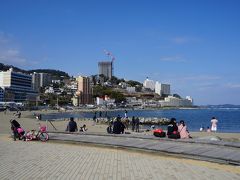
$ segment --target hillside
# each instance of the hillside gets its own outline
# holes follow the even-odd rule
[[[53,77],[57,77],[61,78],[60,77],[68,78],[71,76],[67,75],[69,74],[63,71],[51,69],[38,69],[28,70],[24,70],[14,66],[10,65],[6,65],[2,63],[0,63],[0,71],[6,71],[10,68],[13,68],[14,71],[19,72],[30,74],[34,72],[41,73],[48,73],[52,75]]]

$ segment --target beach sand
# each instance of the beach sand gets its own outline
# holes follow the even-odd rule
[[[46,123],[46,121],[40,121],[36,119],[33,115],[35,113],[39,113],[43,114],[50,113],[57,113],[57,111],[55,110],[52,110],[48,111],[23,111],[21,112],[22,114],[21,118],[18,118],[13,115],[17,112],[8,111],[6,114],[4,112],[0,112],[0,134],[9,134],[11,133],[10,124],[9,120],[14,118],[20,123],[22,127],[26,130],[38,129],[39,125],[39,123],[47,125],[49,131],[55,131],[55,129],[51,126],[50,122]],[[240,133],[218,133],[196,132],[190,132],[191,136],[194,138],[204,137],[209,136],[216,136],[226,141],[231,141],[240,142]],[[106,133],[107,124],[96,124],[95,126],[92,120],[86,120],[82,119],[84,120],[76,120],[78,127],[82,126],[85,123],[88,129],[88,132],[93,133]],[[56,127],[58,131],[65,131],[66,127],[68,123],[68,119],[64,121],[56,121],[52,122],[55,127]],[[143,133],[147,135],[152,135],[152,132],[141,132],[139,133]],[[125,130],[127,131],[132,133],[131,130]]]

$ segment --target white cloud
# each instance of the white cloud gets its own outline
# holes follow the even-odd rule
[[[12,36],[6,33],[0,31],[0,62],[5,64],[17,66],[25,66],[23,67],[30,65],[35,64],[38,62],[36,61],[31,61],[21,52],[19,47],[16,46],[12,40]]]
[[[221,79],[221,77],[212,75],[198,75],[194,76],[187,76],[182,78],[182,79],[187,80],[202,81],[217,80]]]
[[[7,34],[1,31],[0,32],[0,45],[3,44],[8,43],[10,40],[10,35]]]
[[[192,37],[188,37],[184,36],[180,37],[181,36],[177,37],[171,38],[171,42],[173,42],[175,44],[185,44],[191,42],[198,42],[202,40],[200,38]]]
[[[15,65],[15,64],[18,65],[23,65],[27,63],[27,62],[26,58],[22,56],[19,50],[15,49],[7,49],[3,50],[0,50],[0,61],[7,64],[12,65],[12,64]]]
[[[230,83],[226,84],[226,87],[229,88],[240,88],[240,83]]]
[[[172,62],[187,62],[187,60],[181,56],[180,55],[176,55],[174,56],[164,56],[160,58],[161,61]]]

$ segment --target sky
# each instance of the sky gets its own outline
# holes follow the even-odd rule
[[[240,104],[240,0],[234,0],[120,0],[90,0],[86,1],[78,0],[0,0],[0,63],[12,65],[25,69],[45,68],[62,70],[74,76],[81,75],[92,75],[98,73],[98,62],[104,60],[110,60],[103,50],[109,51],[115,56],[114,67],[114,76],[128,80],[136,80],[142,82],[148,77],[155,81],[171,84],[171,92],[183,96],[192,96],[196,105],[221,104]]]

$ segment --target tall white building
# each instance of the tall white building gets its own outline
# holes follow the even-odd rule
[[[143,86],[146,88],[148,88],[154,91],[155,87],[155,84],[153,80],[149,80],[148,78],[144,81]]]
[[[11,101],[20,102],[32,100],[36,100],[37,93],[32,89],[32,76],[30,75],[25,74],[17,72],[13,72],[13,69],[11,68],[7,71],[1,71],[0,74],[0,87],[3,89],[4,93],[4,101]]]
[[[164,84],[158,82],[158,80],[155,84],[155,93],[159,94],[160,96],[165,95],[170,95],[171,94],[170,89],[170,84]]]

